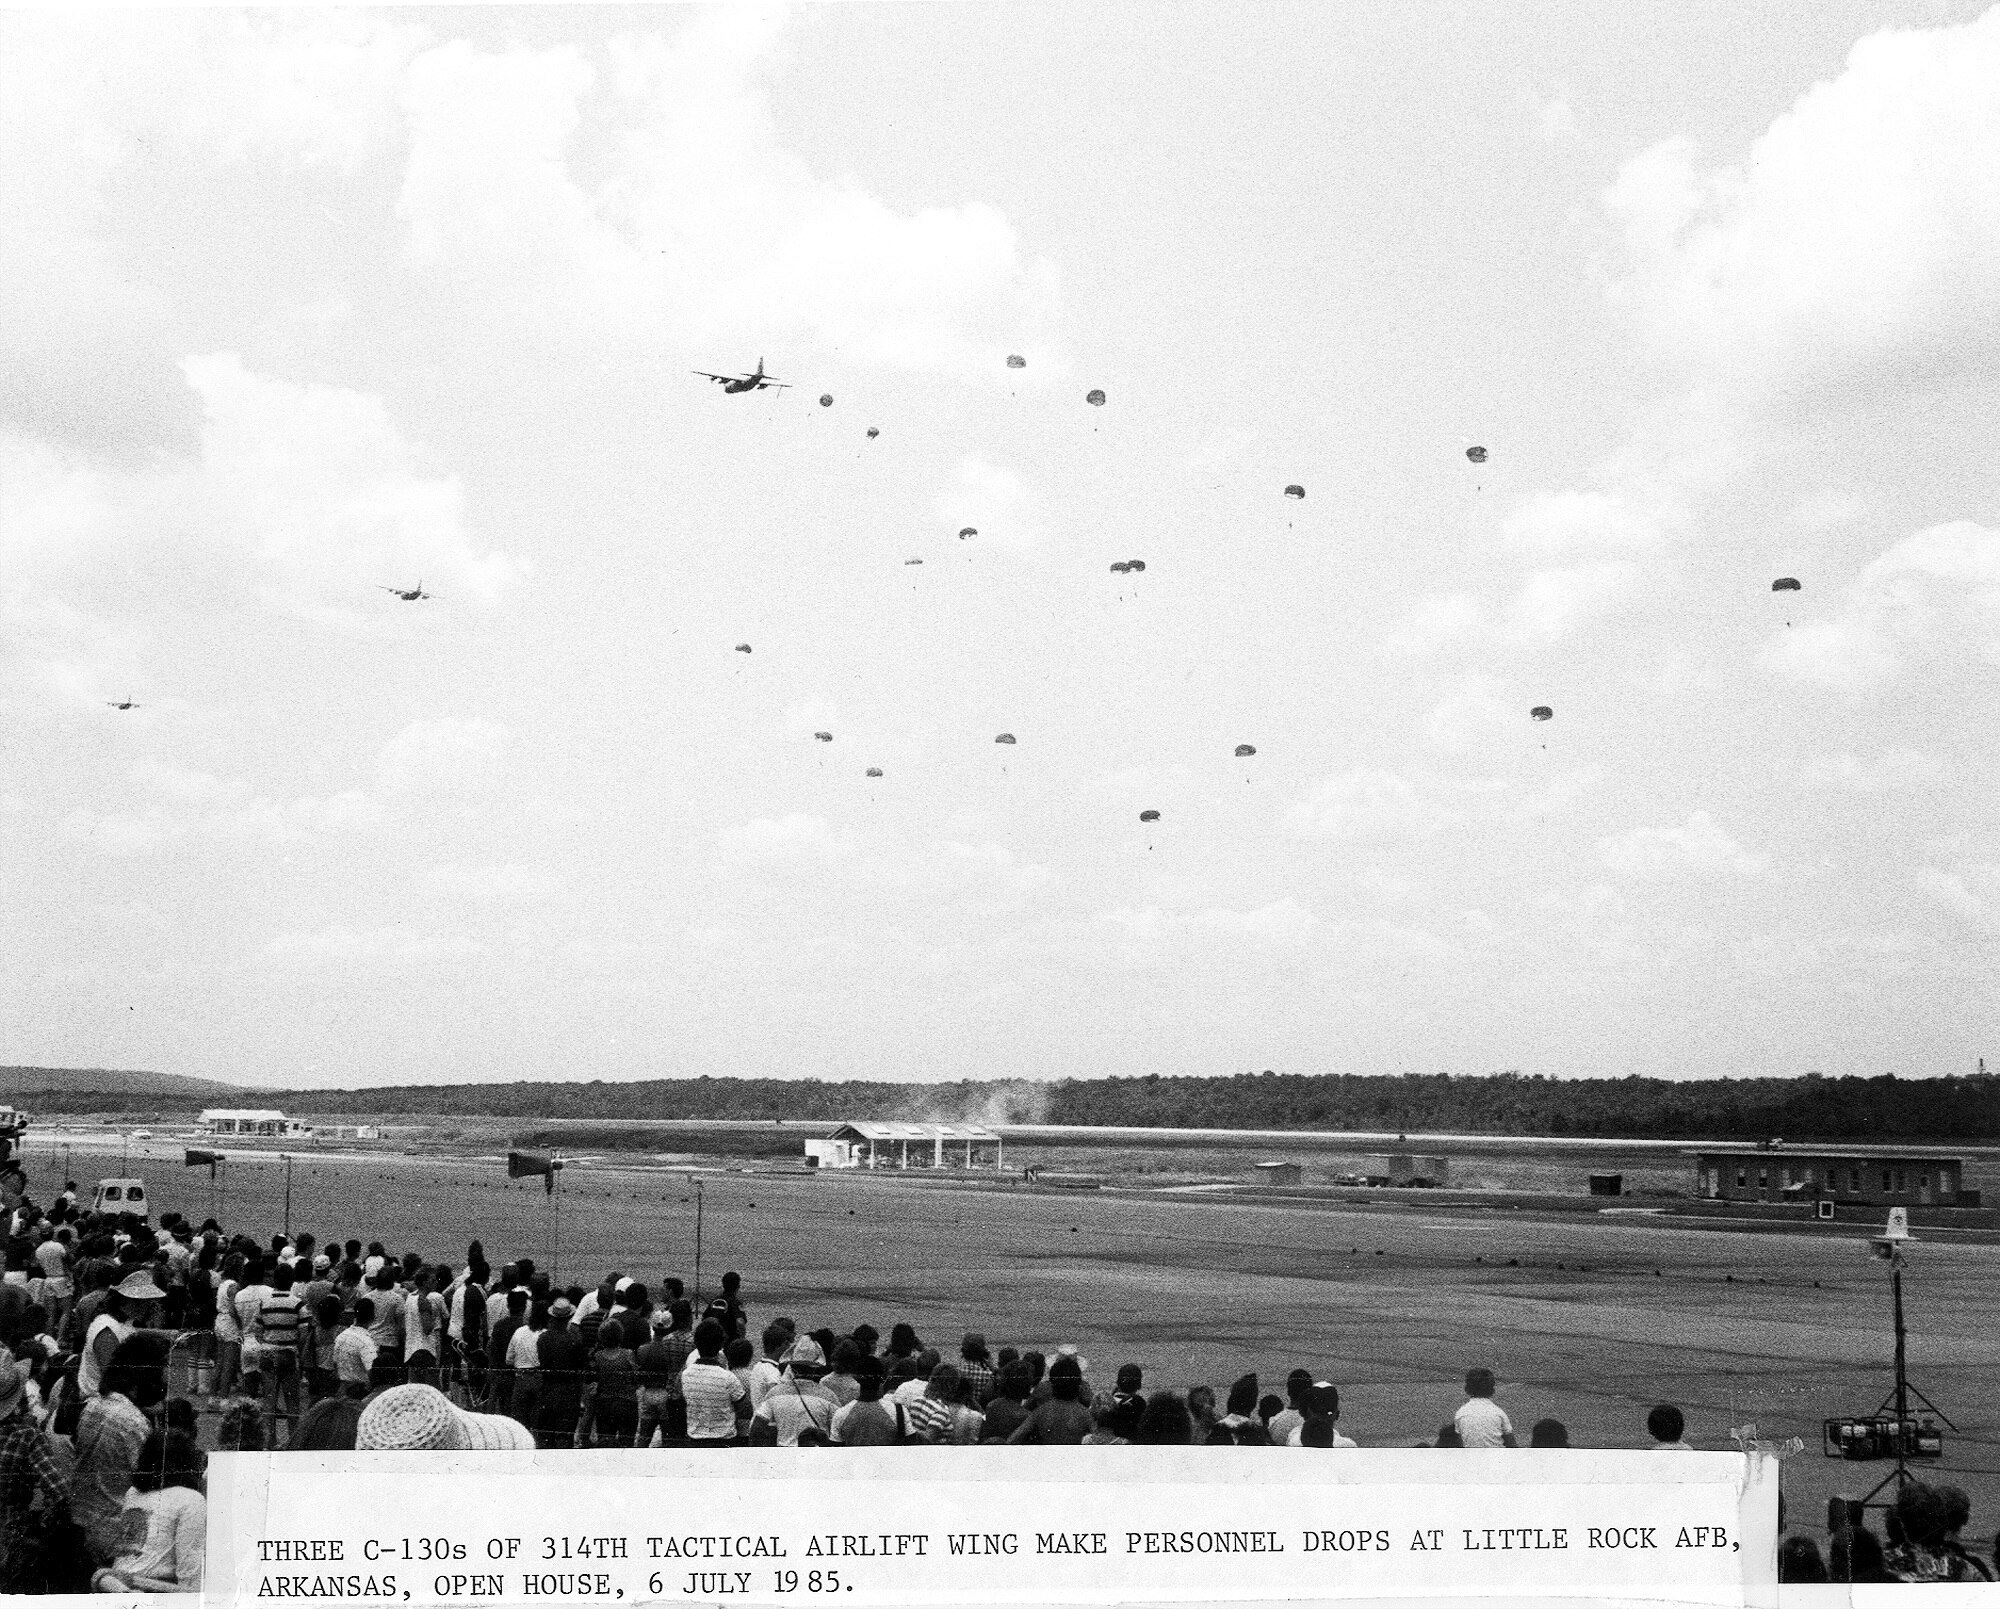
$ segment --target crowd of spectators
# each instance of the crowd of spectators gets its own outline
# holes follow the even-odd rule
[[[1150,1389],[1138,1363],[1116,1366],[1107,1388],[1074,1346],[1018,1350],[967,1332],[948,1356],[905,1323],[837,1332],[778,1315],[754,1327],[735,1272],[700,1306],[674,1274],[653,1285],[613,1272],[591,1287],[560,1285],[526,1256],[494,1267],[476,1240],[456,1267],[370,1243],[275,1235],[264,1243],[166,1213],[158,1229],[78,1211],[72,1190],[45,1212],[26,1203],[7,1213],[5,1282],[0,1282],[0,1591],[197,1590],[205,1525],[203,1442],[230,1450],[832,1447],[915,1445],[1220,1445],[1346,1449],[1338,1385],[1297,1368],[1271,1393],[1249,1372],[1224,1388]],[[1833,1516],[1826,1553],[1811,1536],[1786,1535],[1778,1559],[1785,1580],[1991,1581],[1995,1571],[1961,1540],[1970,1507],[1955,1487],[1905,1484],[1878,1538],[1852,1503]],[[1487,1449],[1520,1445],[1490,1368],[1471,1369],[1462,1402],[1425,1447]],[[1650,1446],[1691,1451],[1681,1410],[1662,1403],[1646,1420]],[[1566,1426],[1548,1417],[1530,1427],[1528,1446],[1570,1447]],[[169,1394],[170,1347],[208,1371]]]

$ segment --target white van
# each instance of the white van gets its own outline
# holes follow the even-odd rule
[[[100,1180],[95,1189],[92,1206],[94,1212],[116,1215],[129,1213],[147,1222],[150,1217],[150,1208],[144,1179],[133,1178],[110,1178]]]

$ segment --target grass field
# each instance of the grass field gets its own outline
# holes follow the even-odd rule
[[[702,1277],[710,1290],[725,1267],[741,1270],[754,1322],[787,1312],[807,1328],[909,1320],[927,1340],[948,1348],[970,1327],[1000,1346],[1079,1345],[1099,1373],[1136,1360],[1153,1384],[1226,1383],[1250,1368],[1273,1390],[1299,1364],[1342,1386],[1344,1429],[1364,1445],[1406,1445],[1431,1437],[1456,1404],[1465,1367],[1490,1364],[1522,1439],[1535,1418],[1561,1417],[1579,1446],[1643,1446],[1645,1410],[1661,1399],[1682,1404],[1697,1445],[1727,1448],[1729,1428],[1754,1420],[1762,1436],[1803,1436],[1808,1450],[1786,1468],[1786,1491],[1800,1521],[1819,1515],[1829,1494],[1861,1495],[1885,1470],[1821,1457],[1819,1420],[1873,1409],[1888,1389],[1891,1351],[1888,1279],[1859,1234],[1750,1233],[1639,1217],[1446,1208],[1408,1195],[1361,1207],[1267,1203],[1196,1195],[949,1188],[922,1178],[713,1172],[704,1176]],[[327,1237],[357,1236],[459,1262],[476,1235],[493,1258],[552,1255],[550,1207],[538,1181],[508,1187],[498,1160],[386,1157],[302,1159],[294,1165],[292,1226]],[[1979,1534],[2000,1529],[2000,1248],[1939,1235],[1914,1248],[1905,1280],[1912,1379],[1958,1422],[1939,1474],[1970,1492]],[[561,1272],[581,1283],[614,1266],[648,1281],[694,1274],[695,1203],[687,1175],[579,1167],[564,1174]],[[282,1224],[283,1162],[266,1154],[229,1162],[225,1221],[266,1234]],[[132,1168],[152,1181],[156,1210],[210,1211],[206,1174],[179,1167],[180,1144],[141,1143]]]

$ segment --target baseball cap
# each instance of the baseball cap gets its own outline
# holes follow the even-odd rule
[[[330,1271],[332,1267],[332,1260],[329,1255],[322,1253],[316,1255],[313,1262],[314,1271],[318,1273]]]

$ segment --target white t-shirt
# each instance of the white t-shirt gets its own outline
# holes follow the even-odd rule
[[[333,1347],[335,1370],[338,1377],[343,1383],[367,1384],[379,1348],[365,1327],[351,1324],[337,1332]]]
[[[143,1541],[130,1540],[113,1565],[120,1574],[174,1582],[183,1592],[199,1592],[202,1586],[206,1535],[206,1502],[202,1493],[177,1485],[150,1492],[129,1491],[124,1500],[124,1516],[128,1538],[143,1526]]]
[[[98,1343],[101,1336],[111,1332],[119,1343],[134,1333],[133,1327],[105,1313],[100,1313],[89,1326],[79,1364],[78,1385],[81,1395],[86,1398],[98,1394],[101,1381],[101,1368],[98,1357]]]
[[[440,1349],[439,1337],[443,1328],[438,1311],[442,1300],[433,1293],[412,1291],[404,1299],[404,1333],[407,1354],[412,1356],[421,1351],[436,1356]]]
[[[687,1411],[687,1433],[690,1438],[711,1441],[728,1440],[734,1436],[736,1427],[734,1404],[745,1397],[745,1388],[732,1370],[716,1365],[703,1363],[696,1356],[683,1369],[681,1383]]]
[[[750,1365],[744,1382],[749,1393],[753,1413],[762,1406],[765,1399],[783,1377],[778,1366],[770,1357],[760,1357]]]
[[[506,1363],[517,1369],[533,1369],[538,1367],[537,1343],[542,1332],[534,1330],[524,1323],[510,1337],[506,1351]]]
[[[224,1342],[240,1342],[242,1338],[242,1329],[234,1308],[234,1299],[238,1291],[237,1281],[225,1279],[218,1288],[216,1314],[213,1328],[218,1340]]]
[[[1454,1424],[1466,1449],[1499,1448],[1505,1445],[1503,1438],[1513,1434],[1511,1422],[1505,1412],[1490,1398],[1468,1398],[1454,1414]]]

